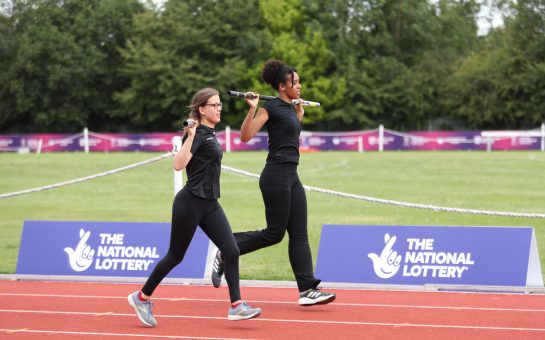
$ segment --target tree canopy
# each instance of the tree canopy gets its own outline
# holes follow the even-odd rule
[[[247,110],[245,102],[225,96],[226,90],[253,91],[269,95],[277,94],[260,79],[263,64],[270,59],[279,59],[296,68],[301,78],[303,98],[320,102],[322,107],[306,109],[304,129],[333,130],[350,130],[374,128],[379,124],[399,130],[456,129],[507,129],[532,128],[545,120],[545,0],[487,1],[503,12],[505,25],[480,36],[477,21],[483,1],[475,0],[187,0],[168,0],[161,6],[137,0],[13,0],[5,2],[0,17],[0,129],[1,133],[78,131],[86,126],[95,131],[171,131],[178,128],[194,93],[202,87],[214,87],[221,91],[224,104],[222,124],[238,128]]]

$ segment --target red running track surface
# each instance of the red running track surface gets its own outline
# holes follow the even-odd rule
[[[127,295],[141,288],[141,284],[17,281],[0,281],[0,339],[236,339],[419,339],[545,339],[545,295],[437,292],[358,290],[336,289],[337,300],[328,305],[302,307],[297,304],[298,293],[295,288],[241,287],[242,297],[252,305],[263,309],[262,316],[253,320],[227,321],[227,312],[229,304],[227,287],[223,286],[218,289],[209,286],[175,285],[160,285],[153,296],[155,317],[158,321],[158,327],[149,328],[142,325],[127,302]]]

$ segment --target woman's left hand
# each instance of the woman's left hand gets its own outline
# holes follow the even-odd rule
[[[299,120],[301,121],[304,115],[304,109],[302,104],[302,100],[300,99],[298,103],[295,105],[294,106],[295,110]]]

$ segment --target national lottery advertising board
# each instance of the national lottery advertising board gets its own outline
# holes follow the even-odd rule
[[[532,227],[481,227],[459,226],[380,226],[324,225],[322,231],[316,266],[316,276],[328,282],[410,285],[436,284],[443,285],[527,286],[544,287],[534,231]]]
[[[25,221],[16,271],[17,274],[41,275],[78,276],[144,277],[149,276],[157,263],[168,251],[170,236],[170,223],[118,222],[63,221]],[[200,279],[204,278],[209,246],[209,240],[199,227],[196,232],[183,261],[170,272],[168,278],[191,278]]]

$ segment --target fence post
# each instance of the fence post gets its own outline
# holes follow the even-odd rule
[[[545,123],[541,123],[541,151],[545,151]]]
[[[363,153],[364,149],[363,142],[363,138],[362,136],[358,136],[358,151],[359,153]]]
[[[38,142],[38,144],[36,152],[37,154],[41,154],[41,152],[43,145],[43,139],[40,139]]]
[[[183,170],[177,171],[173,169],[174,179],[174,193],[175,197],[176,195],[183,187],[183,178],[182,174]],[[172,139],[173,149],[171,150],[175,153],[181,149],[182,143],[182,138],[179,136],[174,136]]]
[[[89,153],[89,136],[88,129],[86,126],[83,131],[84,147],[84,149],[85,153]]]
[[[225,133],[226,153],[227,152],[229,153],[231,150],[231,131],[230,126],[226,126]]]
[[[379,127],[379,152],[381,152],[383,151],[384,141],[384,128],[382,124],[380,124]]]

